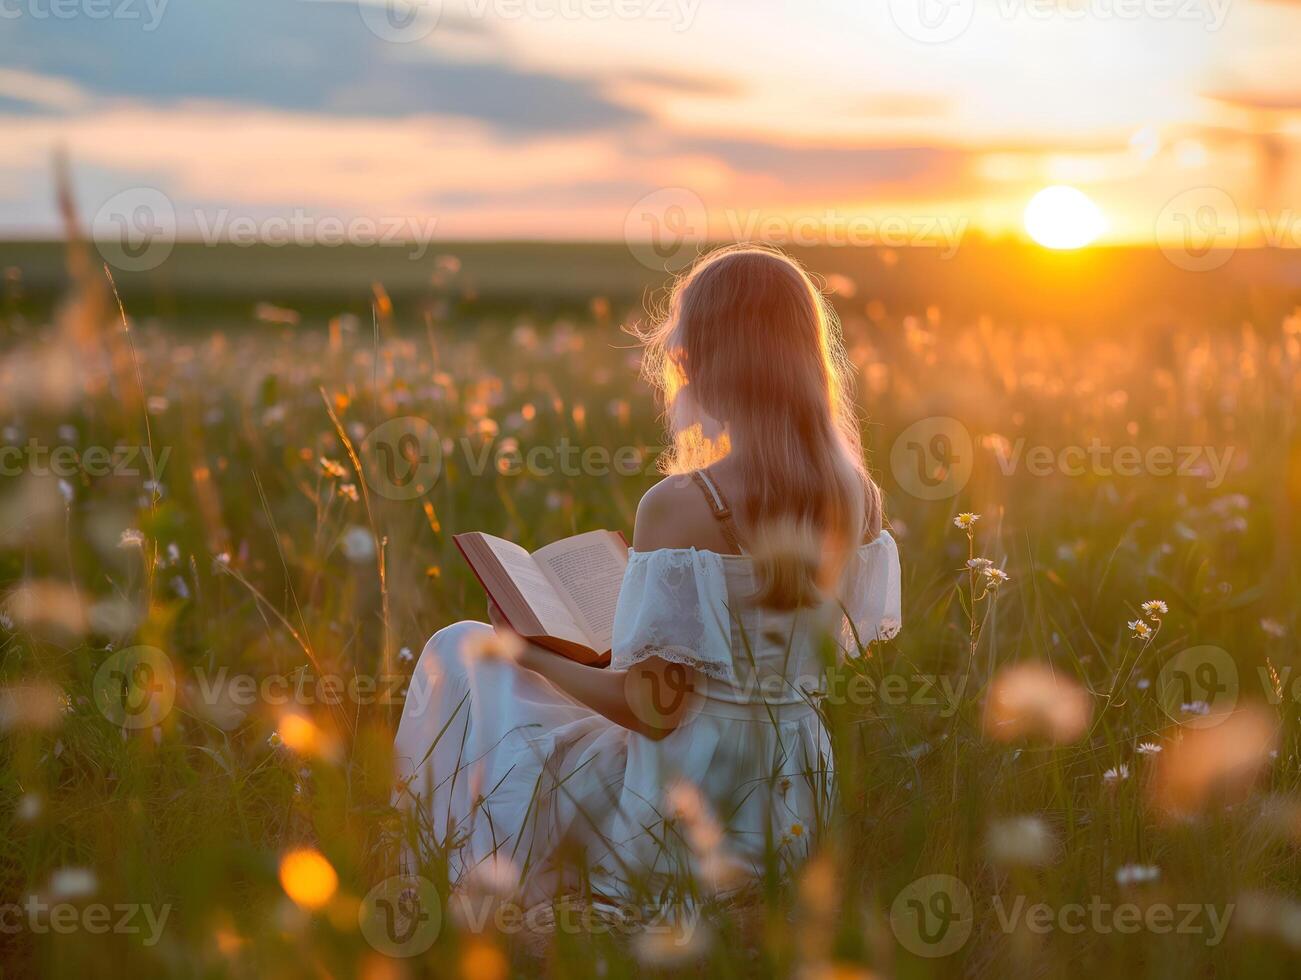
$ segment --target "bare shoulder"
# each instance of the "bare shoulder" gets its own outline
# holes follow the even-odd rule
[[[635,523],[633,547],[639,551],[694,547],[704,549],[717,549],[725,546],[712,515],[699,490],[687,475],[673,475],[662,479],[644,494],[638,506]]]

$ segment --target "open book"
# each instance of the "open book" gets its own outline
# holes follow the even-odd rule
[[[628,557],[628,544],[621,534],[603,530],[580,534],[548,545],[531,554],[512,542],[477,531],[454,535],[454,541],[492,600],[496,602],[512,629],[526,639],[585,664],[607,664],[611,653],[614,612]]]

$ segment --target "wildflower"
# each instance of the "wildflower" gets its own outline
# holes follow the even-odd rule
[[[143,548],[144,537],[142,532],[136,529],[129,528],[122,531],[117,547],[124,549],[133,548]]]
[[[980,519],[980,515],[975,513],[967,512],[962,512],[955,517],[953,523],[958,528],[970,532],[975,522]]]
[[[1163,749],[1161,745],[1151,742],[1140,742],[1136,748],[1137,753],[1143,755],[1152,755],[1159,754]]]
[[[986,837],[985,846],[991,860],[995,863],[1007,866],[1037,867],[1049,865],[1054,859],[1057,851],[1057,841],[1049,826],[1040,818],[1031,814],[996,820],[991,824]]]
[[[989,589],[997,589],[1000,585],[1009,581],[1009,577],[1007,573],[1000,569],[992,567],[983,569],[983,574],[986,581],[986,587]]]
[[[796,822],[791,825],[789,832],[792,837],[797,838],[803,837],[804,833],[803,825],[799,822]]]
[[[346,483],[339,486],[339,491],[340,495],[353,502],[359,501],[359,494],[356,485],[352,483]]]
[[[877,633],[878,639],[882,641],[887,641],[892,639],[900,633],[901,624],[898,619],[891,617],[886,617],[879,621]]]
[[[1143,620],[1137,619],[1128,622],[1128,626],[1134,637],[1144,640],[1150,639],[1153,634],[1153,629]]]
[[[1117,884],[1123,887],[1134,884],[1146,883],[1157,880],[1160,876],[1160,869],[1153,865],[1124,865],[1116,870],[1115,877]]]
[[[1262,618],[1259,624],[1261,629],[1268,635],[1275,638],[1283,638],[1286,634],[1286,630],[1283,624],[1277,620],[1269,618]]]
[[[398,653],[398,658],[399,662],[407,663],[414,661],[414,655],[409,647],[403,646]]]
[[[376,550],[375,537],[365,528],[353,524],[346,529],[341,539],[341,548],[348,561],[355,563],[364,563],[374,558]]]
[[[968,559],[966,566],[974,571],[981,572],[992,567],[993,563],[990,559],[978,557]]]
[[[15,816],[19,821],[29,823],[35,821],[40,815],[43,809],[43,802],[41,796],[35,793],[26,793],[19,800],[15,809]]]
[[[284,742],[279,732],[273,731],[267,739],[268,746],[273,749],[278,749],[283,746]]]
[[[333,478],[340,479],[346,478],[347,474],[347,470],[339,463],[326,457],[320,457],[319,462],[322,469],[325,474]]]
[[[1117,783],[1128,779],[1130,774],[1128,765],[1122,763],[1115,767],[1107,769],[1103,774],[1104,781],[1111,783]]]
[[[49,889],[53,897],[63,900],[83,898],[93,895],[97,888],[97,877],[92,869],[77,867],[65,867],[57,870],[51,875]]]
[[[1168,614],[1168,605],[1162,600],[1149,600],[1142,603],[1141,608],[1144,614],[1156,621],[1159,617]]]

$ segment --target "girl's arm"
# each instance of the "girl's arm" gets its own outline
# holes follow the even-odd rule
[[[688,703],[687,697],[674,697],[675,710],[667,715],[658,709],[650,693],[682,682],[682,669],[676,665],[672,674],[667,673],[668,664],[658,658],[651,658],[624,672],[583,665],[534,644],[527,644],[517,661],[522,666],[539,674],[563,692],[614,723],[654,740],[662,739],[676,729]],[[489,618],[497,629],[508,629],[495,603],[489,602]]]

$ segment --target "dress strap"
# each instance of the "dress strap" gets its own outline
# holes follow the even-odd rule
[[[741,543],[730,505],[718,487],[705,470],[694,470],[690,475],[703,494],[714,518],[719,522],[721,531],[729,546],[739,554],[744,554],[745,550]]]

